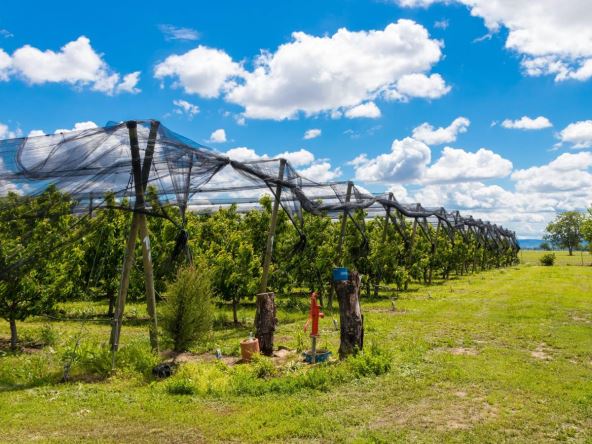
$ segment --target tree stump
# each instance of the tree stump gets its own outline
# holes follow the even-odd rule
[[[349,280],[335,282],[335,287],[338,299],[340,318],[340,343],[339,354],[341,360],[348,356],[363,348],[363,318],[359,303],[360,277],[357,272],[349,272]]]
[[[256,302],[256,314],[255,318],[256,336],[259,342],[261,353],[267,356],[271,356],[273,353],[273,338],[277,323],[276,313],[275,296],[273,292],[257,294]]]

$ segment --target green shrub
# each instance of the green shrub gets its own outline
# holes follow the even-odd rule
[[[191,378],[178,378],[170,380],[167,384],[167,390],[170,394],[179,395],[192,395],[196,394],[196,389]]]
[[[163,309],[161,325],[173,344],[173,350],[179,352],[186,351],[209,332],[212,328],[213,314],[213,305],[211,299],[211,274],[204,261],[199,261],[195,266],[181,268],[177,274],[176,281],[168,286],[166,297],[167,301]]]
[[[540,259],[540,261],[541,265],[546,266],[553,266],[555,262],[556,257],[554,253],[545,253]]]
[[[389,371],[392,364],[392,358],[390,354],[372,345],[369,350],[357,354],[341,362],[329,362],[311,366],[297,363],[276,369],[271,360],[265,357],[256,357],[252,363],[230,367],[218,361],[214,366],[210,363],[191,363],[183,365],[167,382],[165,386],[169,394],[180,394],[222,396],[235,396],[239,395],[256,396],[272,393],[290,394],[305,390],[327,391],[337,384],[346,383],[360,378],[377,376]]]

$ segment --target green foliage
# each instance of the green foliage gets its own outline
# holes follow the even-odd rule
[[[186,351],[209,332],[212,328],[213,314],[211,279],[211,273],[204,260],[198,258],[195,265],[181,268],[178,272],[176,281],[169,285],[166,295],[167,301],[163,309],[161,325],[169,338],[172,342],[174,351]]]
[[[540,245],[540,249],[544,251],[550,251],[552,250],[551,246],[548,241],[543,241]]]
[[[16,343],[16,321],[22,321],[33,315],[41,314],[50,310],[56,301],[73,292],[80,271],[65,257],[78,258],[81,249],[71,246],[66,250],[65,246],[79,235],[85,224],[78,220],[78,230],[72,230],[75,219],[70,213],[73,203],[70,198],[51,186],[37,197],[25,197],[12,193],[0,199],[0,316],[11,323],[13,347]]]
[[[257,396],[270,393],[290,394],[305,390],[327,391],[333,386],[362,378],[378,376],[390,371],[392,363],[392,355],[373,345],[368,351],[362,352],[339,363],[331,362],[310,366],[293,362],[283,367],[276,368],[270,359],[265,357],[256,357],[252,363],[229,367],[221,363],[214,365],[203,363],[192,363],[183,365],[179,370],[165,385],[167,392],[173,394],[212,396],[240,395]]]
[[[584,221],[584,216],[582,213],[575,211],[569,211],[557,215],[555,219],[550,223],[546,227],[547,234],[544,238],[560,248],[567,248],[571,256],[573,254],[573,250],[578,248],[582,239],[582,224]]]
[[[556,257],[554,253],[547,253],[543,255],[542,255],[539,260],[542,266],[553,266],[555,262]]]

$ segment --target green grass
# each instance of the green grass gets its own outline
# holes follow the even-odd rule
[[[61,384],[61,356],[72,348],[81,330],[80,321],[53,321],[50,326],[56,335],[56,344],[31,354],[7,354],[0,358],[0,442],[98,442],[397,442],[592,442],[592,266],[579,266],[579,252],[573,257],[558,251],[555,267],[538,266],[539,252],[524,251],[521,266],[459,278],[429,287],[416,286],[401,296],[392,312],[390,300],[362,301],[366,330],[366,349],[375,344],[388,353],[389,371],[356,371],[369,365],[363,362],[324,366],[315,374],[300,368],[273,376],[265,363],[230,370],[219,364],[189,365],[173,378],[156,382],[145,376],[147,339],[144,306],[134,303],[135,313],[123,329],[122,371],[107,379],[82,378],[92,370],[93,358],[83,354],[73,366],[74,382]],[[229,307],[220,308],[213,336],[195,350],[201,352],[221,347],[224,354],[237,353],[237,340],[249,334],[254,308],[247,304],[238,314],[247,326],[231,328]],[[308,340],[300,333],[308,313],[280,310],[276,344],[295,348]],[[109,324],[90,321],[83,326],[82,345],[96,352],[98,343],[108,340]],[[328,315],[321,323],[321,345],[337,353],[338,336]],[[43,338],[44,318],[20,324],[22,332],[32,340]],[[63,315],[74,319],[85,313],[84,304],[66,304]],[[107,308],[89,303],[93,316]],[[1,323],[0,337],[8,337],[8,325]]]

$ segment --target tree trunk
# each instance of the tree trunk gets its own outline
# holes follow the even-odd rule
[[[570,245],[568,246],[569,256],[573,256],[573,247]]]
[[[358,272],[350,272],[348,281],[340,281],[335,283],[335,287],[338,298],[340,317],[340,343],[339,354],[341,360],[348,356],[363,348],[363,321],[359,301],[360,279]]]
[[[106,315],[110,318],[113,318],[114,312],[115,303],[116,301],[114,292],[112,292],[108,295],[109,299],[109,303],[108,314]]]
[[[238,297],[237,299],[234,295],[232,299],[233,317],[233,321],[235,325],[239,325],[237,312],[238,304]]]
[[[11,349],[16,351],[18,339],[16,323],[15,319],[11,318],[9,320],[11,335]]]
[[[273,344],[274,334],[277,324],[275,297],[273,292],[259,293],[256,298],[256,314],[255,318],[256,336],[259,342],[259,346],[262,354],[270,357],[273,353]]]

